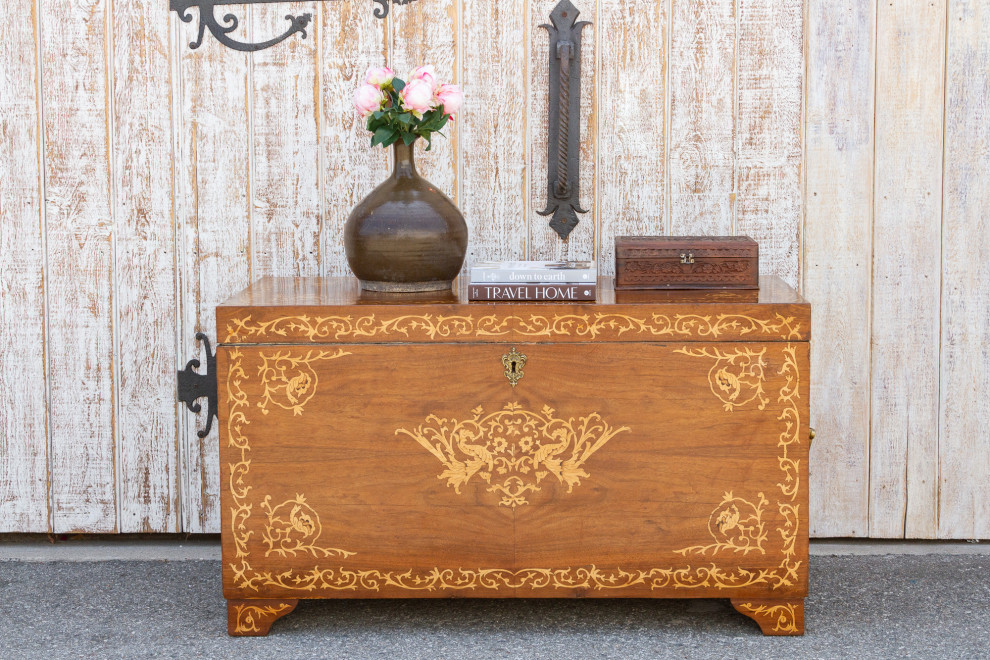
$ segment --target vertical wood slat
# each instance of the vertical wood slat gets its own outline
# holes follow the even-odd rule
[[[429,64],[435,65],[438,76],[444,81],[457,83],[460,77],[456,51],[458,33],[457,8],[455,0],[433,0],[428,3],[416,2],[406,6],[393,6],[391,13],[392,26],[389,64],[400,78],[405,80],[413,67]],[[458,122],[448,122],[443,132],[447,138],[436,135],[430,151],[426,153],[424,140],[417,141],[416,165],[419,173],[457,204]]]
[[[990,448],[985,440],[990,422],[990,351],[990,303],[986,292],[990,291],[990,107],[990,42],[986,37],[990,19],[990,3],[985,0],[950,0],[948,18],[947,96],[945,126],[945,180],[943,200],[943,232],[938,536],[942,538],[990,538]]]
[[[670,83],[669,95],[671,103],[669,176],[670,216],[670,233],[674,235],[729,235],[733,233],[735,150],[735,52],[736,30],[735,0],[673,0],[671,22]]]
[[[812,302],[812,422],[819,435],[812,446],[811,535],[823,537],[868,536],[869,528],[870,313],[873,170],[873,137],[875,0],[812,0],[808,6],[808,58],[806,152],[808,189],[803,278],[805,296]]]
[[[254,162],[253,183],[253,231],[252,254],[253,279],[265,276],[315,276],[320,274],[320,207],[318,179],[318,43],[313,33],[317,27],[311,26],[307,31],[307,39],[293,37],[275,47],[252,54],[252,114]],[[250,8],[255,41],[266,40],[286,27],[285,13],[318,15],[318,4],[312,2],[293,5],[261,5]]]
[[[51,436],[50,475],[53,532],[117,532],[115,462],[112,297],[113,222],[110,205],[110,140],[108,118],[107,5],[105,0],[42,0],[41,5],[43,64],[43,94],[47,190],[46,201],[49,296],[50,432]]]
[[[49,532],[47,459],[48,453],[45,342],[45,257],[42,214],[43,184],[39,156],[40,100],[38,96],[38,58],[40,54],[36,38],[37,17],[33,6],[28,20],[24,8],[13,3],[0,4],[0,61],[6,63],[0,72],[0,392],[4,392],[4,403],[0,410],[0,532]]]
[[[479,260],[522,259],[527,252],[527,174],[526,170],[527,100],[526,73],[529,55],[527,48],[528,16],[525,2],[477,2],[462,0],[462,52],[469,55],[462,64],[464,90],[468,100],[462,112],[460,135],[464,195],[459,204],[469,229],[467,265]]]
[[[803,0],[738,0],[737,106],[736,233],[750,236],[760,242],[761,272],[777,274],[795,288],[799,284],[802,207],[801,173],[802,161]]]
[[[180,225],[181,317],[181,353],[184,359],[198,357],[205,368],[205,355],[195,340],[196,332],[202,331],[216,343],[215,306],[251,282],[251,208],[249,158],[248,56],[222,46],[208,35],[199,50],[191,50],[187,44],[196,38],[196,21],[181,26],[177,57],[181,57],[181,152],[176,155],[177,221]],[[205,439],[198,438],[196,431],[205,426],[205,413],[196,418],[182,411],[183,532],[210,533],[219,531],[219,489],[218,428]],[[225,8],[241,18],[241,30],[231,36],[243,40],[247,14],[244,5]]]
[[[941,212],[945,36],[945,0],[894,5],[878,3],[875,186],[875,215],[873,232],[872,395],[870,533],[876,537],[932,538],[935,534],[938,449],[938,400]]]
[[[624,235],[655,235],[664,233],[666,188],[665,153],[665,73],[668,59],[667,46],[668,17],[665,3],[631,3],[626,0],[599,0],[598,45],[601,63],[598,74],[598,106],[601,119],[598,130],[599,171],[597,192],[599,227],[598,265],[602,275],[614,274],[614,237]]]
[[[176,315],[172,197],[172,129],[169,103],[170,89],[169,18],[153,0],[116,1],[113,15],[113,149],[114,215],[117,234],[114,279],[120,380],[118,384],[119,410],[119,532],[180,531],[178,518],[176,416],[174,380]]]
[[[560,0],[531,0],[528,24],[530,45],[528,109],[529,123],[528,149],[530,154],[529,201],[527,212],[529,260],[594,260],[597,234],[596,194],[596,80],[597,4],[592,2],[578,2],[579,20],[592,22],[582,30],[580,186],[581,207],[589,211],[578,215],[579,223],[565,242],[549,225],[552,216],[543,216],[538,213],[546,208],[549,125],[549,34],[540,24],[551,24],[549,15]]]
[[[358,0],[343,0],[328,4],[321,8],[321,52],[323,123],[320,145],[323,167],[324,213],[321,243],[324,275],[351,275],[344,253],[343,236],[345,223],[352,209],[388,176],[388,155],[382,148],[370,148],[370,136],[353,106],[353,94],[369,67],[386,64],[387,22],[374,18],[368,3]]]

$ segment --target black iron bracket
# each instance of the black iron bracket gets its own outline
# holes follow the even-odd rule
[[[569,0],[561,0],[550,14],[552,25],[542,24],[549,34],[549,77],[550,85],[549,108],[548,173],[547,208],[540,215],[553,215],[550,225],[565,241],[578,223],[577,213],[588,213],[580,205],[580,143],[581,61],[581,32],[590,21],[576,21],[580,12]]]
[[[189,410],[198,413],[203,409],[197,401],[205,396],[208,400],[208,412],[206,428],[198,432],[199,438],[204,438],[210,433],[214,418],[218,417],[218,391],[216,367],[216,355],[212,352],[208,337],[202,333],[197,333],[196,339],[204,343],[207,359],[207,374],[200,374],[193,370],[200,368],[201,364],[199,360],[195,359],[188,362],[184,370],[177,372],[177,395],[179,401],[185,403]]]
[[[287,31],[280,35],[264,42],[254,43],[244,42],[232,39],[229,35],[239,27],[239,19],[232,13],[226,13],[220,21],[215,14],[215,7],[226,5],[271,4],[286,2],[290,0],[170,0],[170,9],[176,12],[183,22],[191,23],[194,17],[189,10],[196,6],[199,10],[199,26],[197,39],[189,44],[191,49],[198,49],[203,44],[206,28],[222,44],[232,49],[245,52],[252,52],[267,49],[280,43],[296,33],[300,33],[304,40],[307,36],[306,30],[312,19],[312,14],[308,13],[297,15],[287,14],[285,18],[289,21],[290,25]],[[372,0],[377,5],[374,9],[374,16],[381,19],[389,14],[390,4],[405,5],[415,0]],[[329,0],[314,0],[324,2]]]

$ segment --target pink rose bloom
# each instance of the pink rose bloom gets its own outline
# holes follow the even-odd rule
[[[394,79],[394,73],[389,67],[373,67],[368,70],[365,80],[365,84],[372,85],[379,88],[386,86]]]
[[[428,83],[432,92],[437,88],[438,80],[434,66],[430,65],[418,67],[411,72],[408,77],[409,82],[416,80],[422,80]]]
[[[421,117],[423,113],[428,111],[433,108],[434,98],[433,89],[429,83],[422,79],[416,79],[407,83],[400,93],[403,108],[412,113],[417,117]]]
[[[355,91],[354,98],[354,105],[356,110],[362,117],[366,117],[380,108],[384,99],[384,95],[382,91],[373,85],[369,84],[364,84]]]
[[[449,84],[443,84],[438,86],[436,96],[438,103],[442,105],[446,114],[455,116],[463,104],[464,99],[462,90],[457,85]]]

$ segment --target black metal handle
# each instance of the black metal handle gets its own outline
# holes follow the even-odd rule
[[[550,14],[552,25],[542,24],[550,36],[550,74],[547,208],[539,213],[544,216],[553,214],[550,225],[565,241],[578,222],[577,213],[587,213],[580,206],[580,110],[581,32],[589,21],[577,21],[579,12],[569,0],[561,0]]]
[[[200,374],[194,371],[202,365],[198,359],[190,360],[183,371],[177,371],[177,396],[179,401],[185,403],[189,410],[198,414],[203,408],[197,401],[205,396],[208,400],[208,412],[206,428],[196,434],[201,438],[205,438],[211,431],[214,418],[218,417],[218,388],[216,370],[216,356],[212,351],[208,337],[202,333],[197,333],[196,339],[204,343],[207,357],[207,374]]]

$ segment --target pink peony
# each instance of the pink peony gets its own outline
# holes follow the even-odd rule
[[[418,67],[409,73],[408,82],[411,82],[415,80],[422,80],[428,83],[432,92],[435,90],[438,84],[438,80],[434,66],[430,65]]]
[[[385,97],[382,91],[373,85],[369,84],[364,84],[355,91],[354,98],[354,105],[357,111],[362,117],[366,117],[370,114],[380,109]]]
[[[446,114],[455,116],[463,104],[464,99],[462,90],[457,85],[449,84],[442,84],[437,87],[436,96],[438,103],[442,105]]]
[[[394,77],[394,73],[389,67],[373,67],[368,70],[365,80],[365,84],[372,85],[376,87],[381,88],[391,83]]]
[[[422,79],[416,79],[407,83],[403,90],[400,93],[403,108],[412,113],[417,117],[421,117],[423,113],[428,111],[433,107],[434,101],[434,96],[432,87],[428,82]]]

